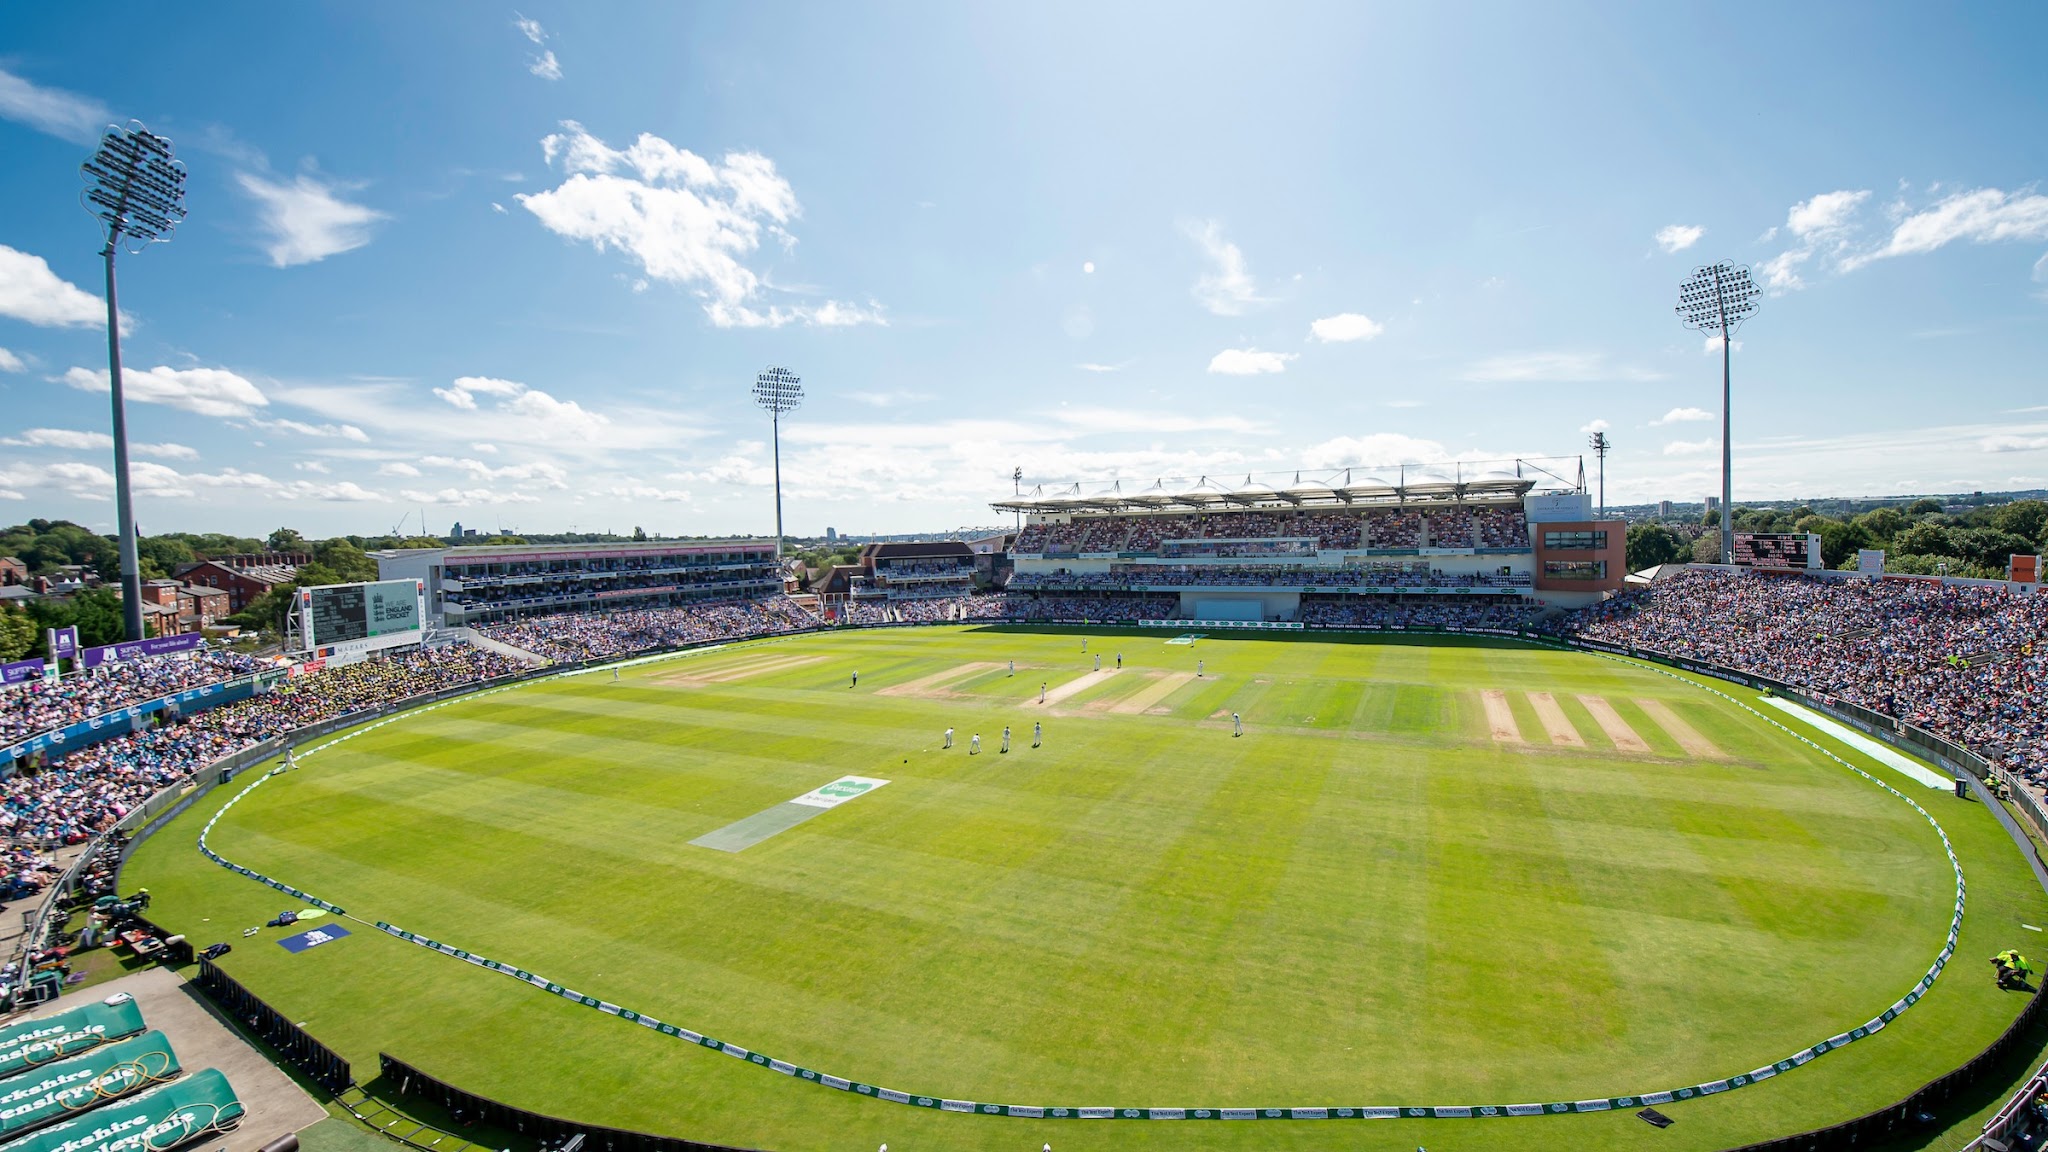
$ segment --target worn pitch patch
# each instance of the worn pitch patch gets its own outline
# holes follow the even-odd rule
[[[1504,692],[1500,690],[1485,690],[1481,694],[1493,741],[1505,743],[1526,744]]]
[[[1554,746],[1585,748],[1585,742],[1549,692],[1527,692],[1526,696],[1537,714]]]
[[[1651,698],[1636,698],[1635,703],[1676,741],[1684,752],[1697,758],[1723,760],[1729,757],[1682,718],[1662,700]]]
[[[729,852],[738,852],[819,815],[850,800],[889,783],[887,780],[855,776],[846,776],[796,798],[702,835],[690,841],[691,845]]]
[[[1579,695],[1579,700],[1618,751],[1642,754],[1650,753],[1650,747],[1626,722],[1605,698],[1591,695]]]

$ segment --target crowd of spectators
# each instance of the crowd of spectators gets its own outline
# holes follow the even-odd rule
[[[1179,597],[1172,594],[1144,595],[1084,594],[1037,597],[1013,595],[1005,597],[1005,618],[1017,621],[1074,623],[1131,622],[1142,620],[1172,618],[1179,612]]]
[[[751,636],[790,632],[818,626],[819,618],[787,598],[779,596],[757,600],[715,601],[659,608],[537,616],[478,627],[478,631],[488,638],[558,662],[576,662],[622,656],[644,651]]]
[[[373,709],[400,699],[475,683],[517,670],[519,666],[501,656],[464,644],[430,649],[416,648],[389,652],[358,663],[329,667],[309,665],[310,671],[279,682],[268,692],[181,718],[160,714],[143,730],[51,756],[42,764],[27,764],[0,783],[0,834],[20,850],[80,842],[112,825],[142,800],[223,756],[301,726]]]
[[[1338,568],[1262,565],[1190,565],[1136,564],[1112,565],[1109,572],[1017,572],[1007,586],[1012,591],[1125,591],[1148,587],[1365,587],[1404,588],[1526,587],[1532,582],[1528,575],[1453,574],[1430,568],[1427,564],[1379,562]]]
[[[1971,748],[2038,786],[2048,782],[2048,594],[2016,594],[2005,587],[1960,585],[1928,580],[1830,580],[1800,575],[1769,575],[1713,569],[1687,569],[1670,578],[1569,615],[1556,625],[1563,634],[1719,665],[1766,677],[1894,717]]]
[[[255,672],[264,665],[256,658],[220,649],[201,649],[196,651],[105,663],[95,668],[77,671],[57,679],[33,679],[0,689],[0,744],[10,744],[21,739],[176,692],[228,681]]]
[[[1373,597],[1331,597],[1303,598],[1298,619],[1310,625],[1335,628],[1387,628],[1520,629],[1529,626],[1544,609],[1519,597],[1449,597],[1435,596],[1412,598],[1379,596]]]

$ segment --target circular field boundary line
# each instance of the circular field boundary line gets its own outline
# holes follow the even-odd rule
[[[836,1090],[903,1105],[955,1113],[1040,1119],[1211,1120],[1433,1119],[1499,1118],[1588,1113],[1658,1105],[1722,1094],[1795,1070],[1828,1053],[1875,1034],[1918,1002],[1931,989],[1955,951],[1964,916],[1966,887],[1963,870],[1945,830],[1932,813],[1897,788],[1731,694],[1648,662],[1590,649],[1532,644],[1596,656],[1655,672],[1722,698],[1908,804],[1937,832],[1955,877],[1955,902],[1946,942],[1918,984],[1873,1019],[1764,1066],[1716,1080],[1653,1092],[1568,1101],[1478,1105],[1213,1107],[1047,1106],[993,1103],[906,1092],[826,1073],[754,1051],[574,990],[525,969],[452,946],[381,920],[367,920],[327,901],[221,856],[207,844],[211,831],[228,811],[268,780],[287,771],[284,764],[262,774],[231,797],[208,819],[196,841],[199,851],[216,864],[321,909],[403,940],[664,1035],[731,1056],[761,1069]],[[687,656],[698,650],[622,660],[489,689],[401,712],[316,745],[301,754],[303,759],[392,723],[544,681]]]

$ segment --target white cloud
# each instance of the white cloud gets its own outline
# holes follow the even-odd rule
[[[2032,277],[2036,282],[2048,283],[2048,252],[2044,254],[2033,266]]]
[[[303,461],[295,463],[294,467],[298,470],[319,474],[329,474],[331,470],[327,464],[320,461],[315,460],[311,461]]]
[[[1094,262],[1090,261],[1085,261],[1082,268],[1083,274],[1093,274],[1096,269]]]
[[[529,69],[530,74],[552,81],[560,80],[563,74],[555,54],[550,48],[531,58]]]
[[[56,275],[43,258],[0,244],[0,315],[44,327],[104,327],[107,308],[103,300],[74,286]]]
[[[531,42],[536,45],[543,45],[546,39],[546,34],[542,25],[537,21],[515,12],[515,27]]]
[[[379,493],[365,489],[353,481],[343,481],[329,483],[319,483],[307,481],[294,481],[280,487],[279,494],[289,499],[345,503],[368,502],[388,502],[389,498]]]
[[[559,466],[547,461],[537,461],[494,468],[476,459],[430,455],[422,458],[421,463],[431,467],[465,471],[473,479],[479,481],[506,480],[539,481],[549,488],[560,489],[566,487],[567,472]]]
[[[787,228],[802,212],[793,189],[767,157],[755,152],[729,152],[715,163],[651,134],[643,134],[627,150],[615,150],[571,120],[541,142],[546,161],[567,173],[557,188],[514,198],[548,229],[564,237],[623,252],[651,278],[687,287],[701,299],[706,316],[717,327],[779,327],[794,323],[829,327],[887,323],[883,308],[871,299],[866,305],[829,301],[823,304],[760,305],[767,283],[745,261],[758,251],[764,232],[787,247],[795,242]]]
[[[1711,412],[1695,407],[1678,407],[1670,410],[1662,417],[1650,422],[1650,426],[1665,426],[1683,422],[1706,421],[1715,418]]]
[[[508,214],[508,210],[500,203],[496,202],[491,202],[490,206],[495,213],[502,214]]]
[[[1284,372],[1288,363],[1297,358],[1299,354],[1287,353],[1265,352],[1254,349],[1226,349],[1216,354],[1209,363],[1207,371],[1214,374],[1237,375],[1275,374]]]
[[[19,356],[4,347],[0,347],[0,372],[18,373],[25,370],[25,364]]]
[[[1661,249],[1668,254],[1675,253],[1690,248],[1702,238],[1704,231],[1703,226],[1671,224],[1659,229],[1655,234],[1654,239]]]
[[[58,89],[41,87],[0,68],[0,116],[61,139],[83,144],[94,142],[114,118],[113,113],[98,101]]]
[[[1311,330],[1314,338],[1323,342],[1371,341],[1384,331],[1384,325],[1361,314],[1353,313],[1342,313],[1312,321]]]
[[[1468,367],[1462,375],[1463,380],[1482,383],[1571,382],[1618,381],[1643,382],[1661,379],[1658,374],[1630,366],[1613,364],[1601,353],[1539,351],[1501,355],[1481,360]]]
[[[1302,468],[1325,469],[1356,467],[1369,469],[1444,461],[1454,455],[1440,442],[1390,433],[1376,433],[1361,437],[1336,437],[1290,453]]]
[[[473,442],[470,446],[471,450],[483,454],[495,454],[499,451],[498,447],[494,444],[486,442]]]
[[[1213,267],[1198,278],[1191,290],[1196,299],[1208,310],[1216,315],[1236,316],[1268,301],[1259,295],[1255,278],[1250,274],[1243,254],[1235,244],[1224,239],[1220,222],[1212,219],[1181,221],[1180,230],[1198,245]]]
[[[1702,351],[1704,355],[1718,354],[1722,348],[1722,338],[1718,333],[1704,337]],[[1740,353],[1743,348],[1743,342],[1735,339],[1731,343],[1732,351]]]
[[[1980,442],[1981,449],[1988,453],[2004,453],[2034,451],[2048,448],[2048,436],[2025,436],[2005,434],[1984,437]]]
[[[1931,252],[1958,240],[1984,244],[2006,241],[2036,241],[2048,239],[2048,196],[2035,193],[2006,193],[1993,187],[1953,194],[1920,211],[1908,214],[1898,221],[1888,241],[1878,249],[1843,260],[1844,272],[1882,258]]]
[[[472,411],[479,410],[476,397],[480,395],[497,397],[499,411],[527,418],[553,436],[565,435],[582,439],[595,439],[611,422],[609,417],[583,408],[575,402],[560,400],[545,392],[517,382],[485,377],[457,378],[449,389],[435,388],[433,393],[457,408]]]
[[[112,437],[107,433],[66,429],[34,428],[25,431],[18,436],[0,440],[0,444],[29,447],[48,447],[72,450],[106,450],[112,448]]]
[[[539,497],[517,492],[501,492],[483,488],[459,489],[449,487],[430,492],[418,490],[404,490],[399,495],[409,503],[466,506],[484,506],[502,504],[530,504],[539,502]]]
[[[317,425],[291,419],[270,419],[252,418],[251,423],[260,428],[290,432],[305,436],[342,439],[360,443],[368,442],[369,437],[362,429],[351,424],[323,424]]]
[[[1663,448],[1663,454],[1667,456],[1677,456],[1696,455],[1712,451],[1719,445],[1717,440],[1709,438],[1696,441],[1675,441],[1666,443]]]
[[[1582,433],[1590,434],[1609,430],[1612,426],[1607,420],[1600,418],[1595,418],[1578,430]]]
[[[1074,365],[1077,369],[1093,373],[1113,373],[1123,370],[1136,361],[1127,360],[1122,362],[1111,364],[1084,362]]]
[[[161,366],[143,371],[124,368],[123,377],[125,398],[138,402],[160,404],[209,417],[228,419],[251,417],[269,401],[250,381],[226,369],[177,369]],[[109,392],[110,387],[108,370],[73,367],[61,378],[68,386],[84,391]]]
[[[1788,211],[1786,228],[1797,240],[1796,246],[1759,265],[1766,287],[1777,293],[1804,287],[1799,271],[1817,255],[1837,259],[1846,253],[1851,237],[1851,221],[1860,207],[1872,194],[1867,190],[1839,190],[1821,194],[1796,204]]]
[[[381,465],[376,469],[378,475],[415,478],[422,475],[420,469],[408,463],[397,461],[391,461]]]
[[[609,488],[609,495],[626,499],[663,502],[687,502],[692,498],[690,492],[686,490],[656,488],[651,486],[640,485]]]
[[[236,181],[258,204],[259,222],[270,238],[266,251],[273,265],[280,268],[317,261],[369,244],[373,225],[387,218],[384,213],[342,199],[339,193],[346,190],[340,185],[324,181],[307,172],[288,182],[248,172],[237,172]]]
[[[139,443],[131,445],[134,453],[166,459],[197,459],[199,455],[198,450],[185,445],[167,442]]]

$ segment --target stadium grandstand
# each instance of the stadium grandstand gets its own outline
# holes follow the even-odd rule
[[[1512,627],[1548,611],[1590,604],[1623,587],[1625,524],[1594,519],[1581,467],[1566,459],[1516,459],[1247,477],[1230,486],[1202,477],[1190,484],[1075,484],[992,502],[993,509],[1026,518],[1013,547],[1014,571],[1007,584],[1012,615],[1025,619],[1176,619],[1378,627],[1407,623]]]
[[[740,539],[559,545],[479,545],[374,552],[382,579],[417,579],[426,583],[429,616],[435,625],[461,626],[538,614],[599,608],[636,608],[759,596],[781,589],[782,579],[773,540]]]

